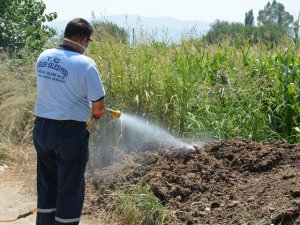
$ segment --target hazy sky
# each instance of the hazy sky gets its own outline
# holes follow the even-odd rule
[[[115,15],[136,15],[148,17],[170,17],[185,20],[194,20],[212,22],[218,19],[233,22],[243,22],[245,17],[245,13],[253,8],[255,20],[257,17],[258,11],[264,8],[268,1],[269,0],[43,0],[47,8],[45,13],[53,12],[57,12],[58,16],[57,20],[69,20],[79,16],[87,19],[91,19],[92,10],[95,14],[96,18],[100,18],[104,16]],[[286,10],[296,18],[298,17],[300,9],[300,0],[276,0],[284,5]]]

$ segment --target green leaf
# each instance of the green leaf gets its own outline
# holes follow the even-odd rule
[[[288,86],[288,93],[289,95],[293,95],[296,94],[297,87],[296,86],[294,83],[290,83]]]

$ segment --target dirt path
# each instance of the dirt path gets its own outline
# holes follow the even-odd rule
[[[22,179],[13,169],[7,168],[4,170],[0,171],[0,220],[5,219],[13,219],[20,215],[28,212],[36,207],[36,197],[34,189],[34,179]],[[36,213],[25,218],[20,219],[14,222],[0,222],[0,224],[15,225],[31,225],[35,224]],[[103,223],[89,219],[87,216],[82,216],[80,225],[99,225],[103,224]]]

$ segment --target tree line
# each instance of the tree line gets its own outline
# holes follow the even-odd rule
[[[40,51],[48,40],[57,35],[56,30],[44,24],[50,22],[57,18],[57,12],[45,14],[46,4],[41,0],[0,0],[0,46],[10,53],[11,55],[20,56],[20,51],[24,49],[29,52]],[[218,20],[212,24],[210,29],[207,34],[203,36],[203,40],[210,44],[221,43],[228,40],[234,44],[246,40],[250,43],[258,43],[263,42],[275,44],[286,38],[297,40],[299,39],[299,20],[300,14],[295,20],[290,13],[286,11],[284,5],[274,0],[272,3],[268,2],[264,9],[260,10],[257,17],[257,26],[255,22],[254,14],[252,9],[245,13],[245,18],[244,23],[234,23]],[[95,33],[96,37],[99,41],[110,38],[122,43],[127,43],[129,35],[126,30],[111,22],[94,20],[93,24],[95,28]]]
[[[258,43],[263,42],[273,44],[280,43],[280,41],[286,38],[293,38],[296,42],[299,38],[299,23],[300,11],[298,18],[294,19],[293,15],[286,11],[284,5],[280,3],[275,0],[271,4],[269,1],[264,8],[258,12],[257,21],[257,25],[255,25],[255,21],[254,14],[252,9],[245,13],[244,24],[240,23],[232,23],[224,21],[217,20],[211,27],[211,28],[204,38],[210,44],[214,43],[218,43],[222,42],[227,39],[234,43],[238,43],[241,39],[243,40],[247,40],[251,43]]]

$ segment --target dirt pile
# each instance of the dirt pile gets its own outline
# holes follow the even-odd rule
[[[284,225],[295,224],[300,224],[300,145],[295,145],[276,142],[260,143],[240,139],[235,140],[211,143],[191,151],[170,150],[146,152],[138,155],[127,162],[117,163],[94,173],[87,186],[87,195],[85,208],[86,212],[96,217],[102,212],[109,209],[115,194],[126,185],[141,183],[147,183],[155,195],[174,212],[174,218],[166,224],[240,224],[246,225],[255,224],[263,225],[278,224]]]

